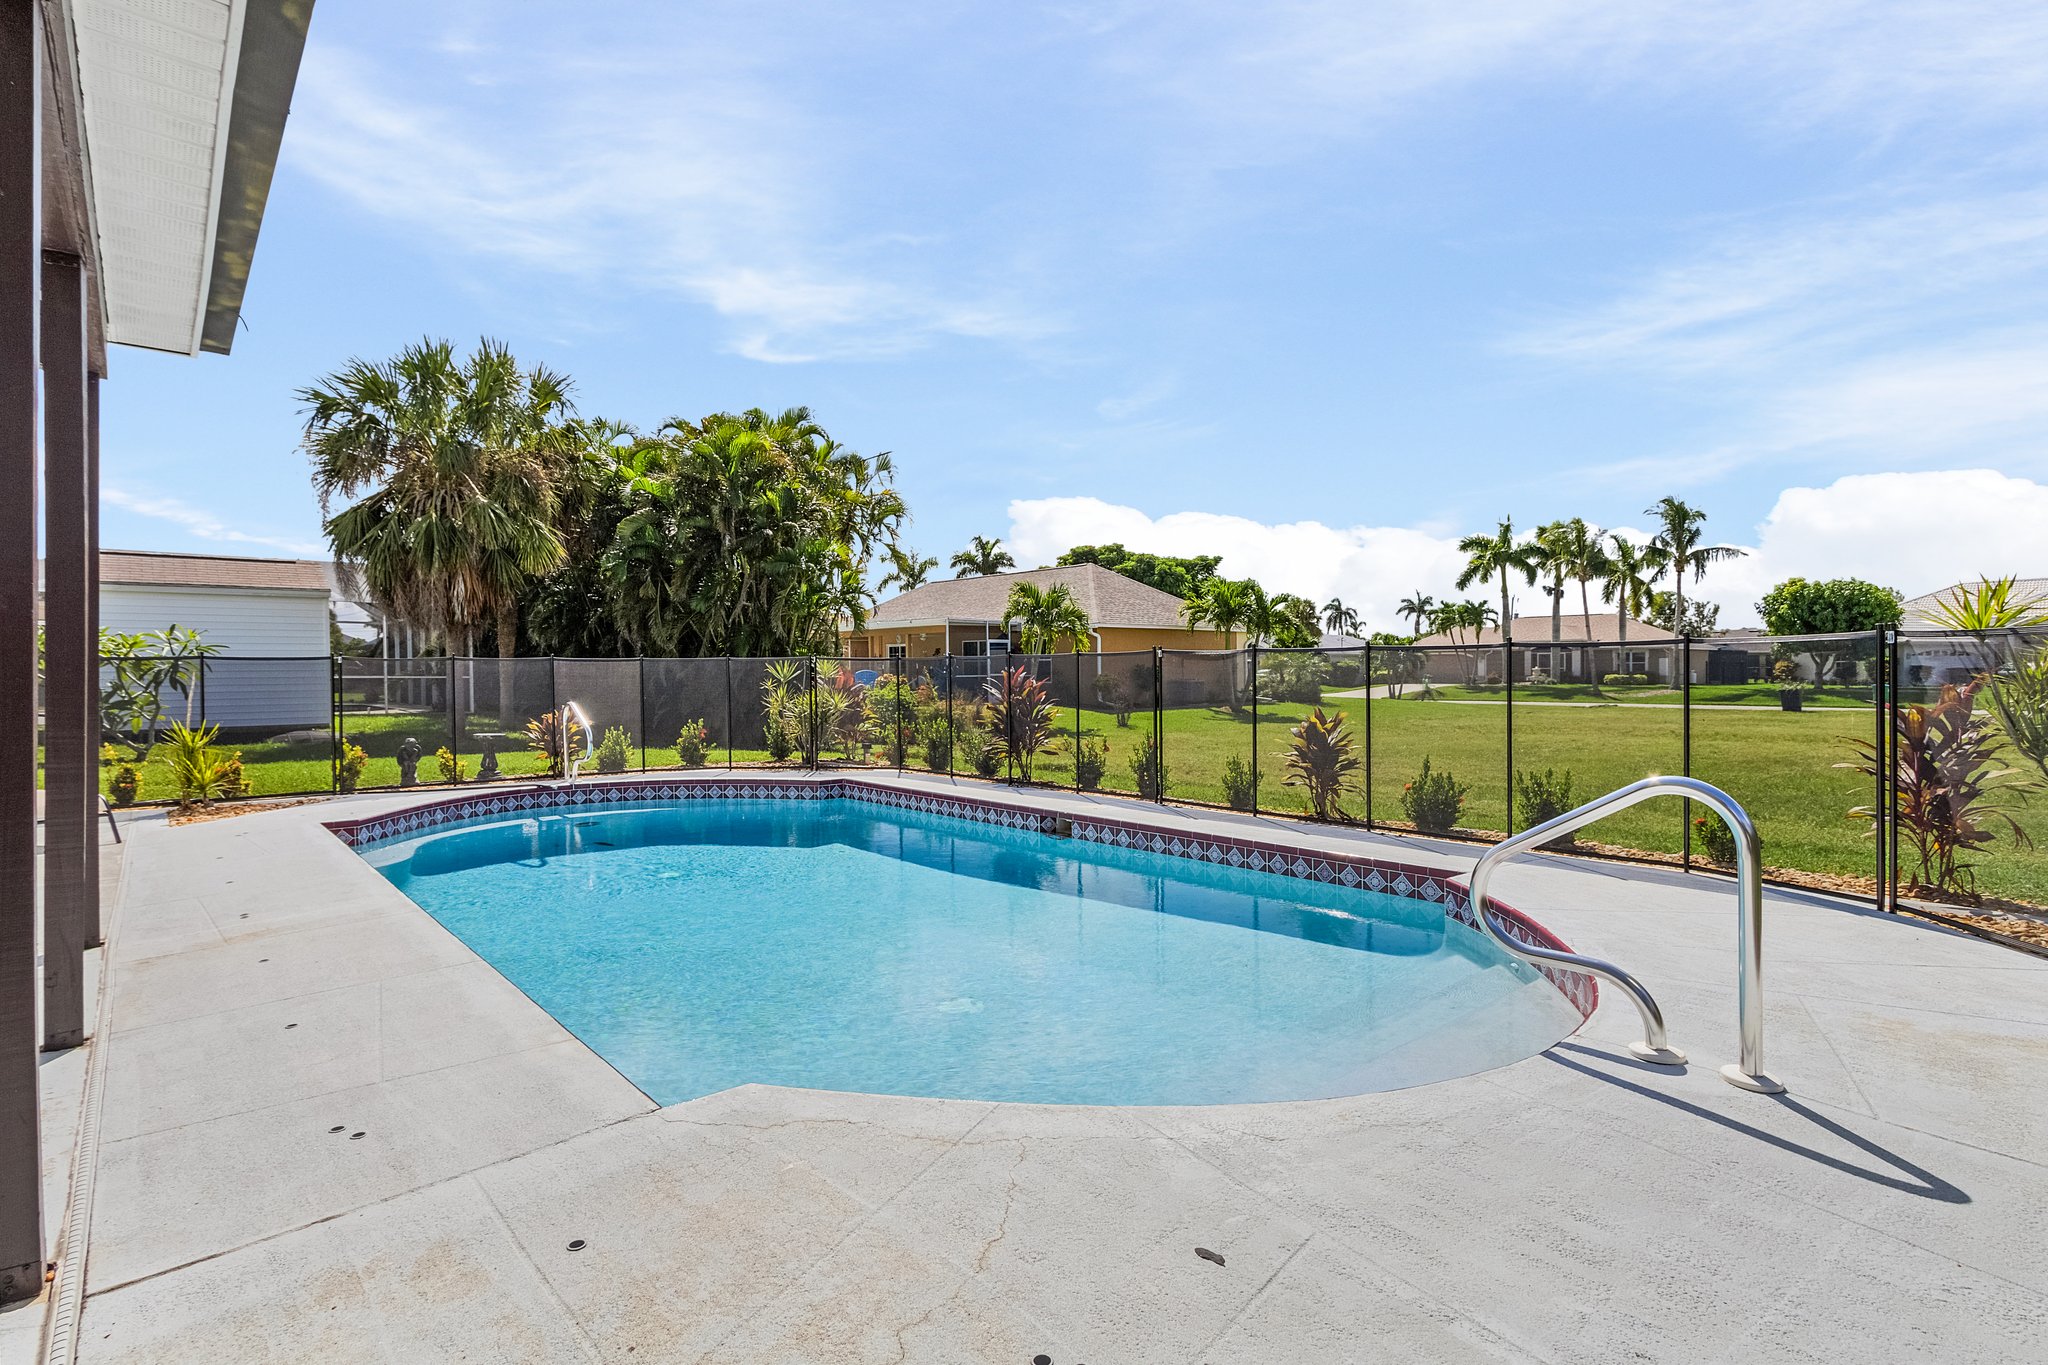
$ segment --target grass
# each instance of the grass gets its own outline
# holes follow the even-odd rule
[[[1868,823],[1847,812],[1874,799],[1870,779],[1836,765],[1853,760],[1851,741],[1872,735],[1874,714],[1839,694],[1798,714],[1777,710],[1774,690],[1770,706],[1730,701],[1730,709],[1693,710],[1690,772],[1729,791],[1756,818],[1770,866],[1827,874],[1870,876],[1875,863]],[[1448,705],[1411,698],[1371,702],[1370,803],[1362,773],[1343,806],[1354,818],[1401,822],[1400,791],[1427,759],[1468,786],[1460,827],[1496,832],[1508,828],[1509,780],[1505,767],[1508,709],[1500,705]],[[1684,712],[1666,704],[1515,707],[1515,766],[1526,772],[1569,772],[1579,801],[1647,775],[1684,771]],[[1289,730],[1309,713],[1305,703],[1266,704],[1257,716],[1213,706],[1172,709],[1162,715],[1169,797],[1223,805],[1223,768],[1233,754],[1249,765],[1256,749],[1262,811],[1306,813],[1306,793],[1284,783]],[[1122,728],[1109,711],[1061,709],[1059,747],[1037,757],[1037,781],[1071,787],[1075,732],[1101,740],[1110,750],[1103,790],[1136,793],[1131,760],[1150,731],[1150,712],[1140,711]],[[2048,903],[2048,791],[2037,792],[2020,818],[2037,846],[2021,850],[2005,835],[1975,858],[1979,887],[1985,894]],[[371,756],[361,784],[366,789],[397,786],[397,748],[408,736],[420,741],[422,785],[440,786],[432,752],[449,740],[444,715],[351,715],[350,736]],[[329,741],[313,741],[254,741],[224,746],[240,750],[255,795],[329,790]],[[1638,806],[1587,828],[1588,840],[1650,852],[1677,853],[1684,837],[1682,806],[1662,801]],[[500,771],[509,776],[538,775],[546,765],[520,735],[500,741]],[[1365,698],[1327,696],[1324,709],[1341,712],[1365,759],[1367,714]],[[173,799],[166,762],[143,765],[142,800]],[[632,770],[675,767],[674,748],[635,749]],[[481,747],[474,736],[494,723],[482,716],[469,727],[460,748],[473,777]],[[742,766],[769,762],[761,750],[737,750],[731,760]],[[886,767],[887,749],[877,743],[864,762]],[[727,750],[711,748],[707,767],[725,767]],[[922,772],[924,752],[913,744],[908,767]],[[860,762],[828,749],[825,759],[834,766]]]
[[[1683,689],[1666,687],[1601,687],[1591,684],[1543,684],[1517,683],[1514,688],[1515,703],[1532,702],[1578,703],[1584,705],[1681,705],[1684,699]],[[1780,710],[1779,687],[1766,683],[1739,684],[1695,684],[1691,691],[1694,706],[1749,706]],[[1804,709],[1868,709],[1872,703],[1866,687],[1859,698],[1854,688],[1808,689],[1803,698]],[[1433,697],[1440,700],[1505,702],[1505,689],[1500,686],[1471,686],[1456,684],[1433,687]],[[1406,690],[1413,699],[1415,688],[1411,683]]]

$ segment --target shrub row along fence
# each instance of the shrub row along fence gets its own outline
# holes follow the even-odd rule
[[[901,658],[500,659],[191,659],[150,679],[164,719],[219,725],[251,795],[280,795],[536,777],[561,769],[553,716],[572,699],[590,719],[599,773],[698,767],[893,768],[1089,790],[1484,840],[1498,838],[1649,773],[1686,773],[1725,788],[1755,816],[1773,873],[1872,898],[1986,896],[2048,904],[2048,633],[1930,634],[1883,631],[1832,636],[1561,644]],[[1580,832],[1586,850],[1708,866],[1731,857],[1719,827],[1659,802],[1622,812]],[[140,799],[176,799],[173,764],[137,764]]]

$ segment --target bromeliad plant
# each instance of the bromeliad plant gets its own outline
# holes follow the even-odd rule
[[[527,721],[525,732],[529,745],[546,759],[546,776],[559,777],[565,772],[568,758],[582,752],[585,746],[585,737],[582,725],[572,716],[568,718],[565,731],[562,711],[552,711]]]
[[[1284,784],[1306,789],[1314,819],[1348,821],[1351,817],[1341,808],[1340,799],[1354,784],[1354,776],[1362,765],[1341,711],[1327,714],[1319,707],[1291,731],[1293,738],[1286,761],[1288,774]]]
[[[998,755],[1007,755],[1014,766],[1016,777],[1025,782],[1033,781],[1033,766],[1039,753],[1055,750],[1059,712],[1050,699],[1049,683],[1032,676],[1028,667],[1019,665],[990,680],[982,722]]]
[[[173,784],[181,806],[207,802],[227,794],[226,788],[230,775],[220,752],[212,746],[219,733],[219,725],[203,725],[196,729],[179,722],[173,722],[164,736]]]
[[[1937,702],[1897,706],[1894,714],[1896,763],[1892,775],[1894,822],[1919,863],[1908,892],[1977,901],[1974,872],[1965,856],[1993,842],[2002,830],[2022,849],[2033,845],[2012,813],[2026,801],[2027,784],[2001,762],[2004,748],[1990,714],[1977,710],[1974,702],[1987,681],[1981,677],[1961,686],[1944,684]],[[1874,740],[1851,741],[1861,761],[1838,765],[1876,778],[1888,761]],[[1853,808],[1850,816],[1871,821],[1873,835],[1881,838],[1884,825],[1876,805]]]

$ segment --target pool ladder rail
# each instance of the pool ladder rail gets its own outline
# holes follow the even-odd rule
[[[561,705],[558,717],[558,732],[563,748],[567,784],[573,784],[579,775],[580,767],[594,757],[590,722],[586,712],[573,699]],[[572,719],[580,728],[584,741],[584,752],[572,759],[569,754],[569,729]]]
[[[1500,864],[1616,811],[1659,796],[1676,796],[1704,804],[1727,825],[1735,840],[1738,934],[1740,1062],[1720,1067],[1722,1079],[1739,1088],[1763,1094],[1782,1093],[1786,1087],[1763,1069],[1762,890],[1759,840],[1752,820],[1732,797],[1706,782],[1681,776],[1653,776],[1618,789],[1490,847],[1478,858],[1467,880],[1474,919],[1482,931],[1512,955],[1533,963],[1554,965],[1598,977],[1621,989],[1638,1008],[1645,1036],[1628,1048],[1632,1055],[1652,1065],[1683,1067],[1685,1054],[1669,1046],[1663,1015],[1652,994],[1629,972],[1605,960],[1514,940],[1495,921],[1487,889]]]

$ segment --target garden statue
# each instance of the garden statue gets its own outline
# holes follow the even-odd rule
[[[482,751],[477,780],[485,782],[497,780],[500,776],[496,746],[500,735],[487,733],[477,736]]]
[[[418,782],[416,771],[421,755],[421,746],[416,738],[408,737],[399,746],[397,757],[400,771],[400,787],[414,787]]]

